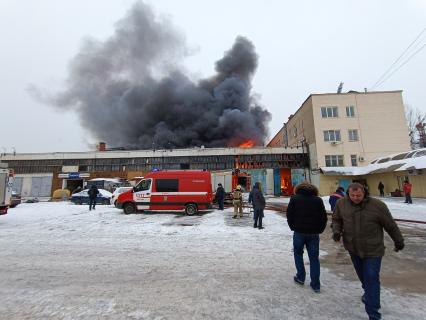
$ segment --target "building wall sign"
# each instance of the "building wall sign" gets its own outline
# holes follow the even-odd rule
[[[73,179],[87,178],[90,177],[90,174],[85,172],[86,173],[78,172],[72,172],[68,173],[62,173],[58,174],[58,178],[62,178]]]

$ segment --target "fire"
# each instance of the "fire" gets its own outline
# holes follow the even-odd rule
[[[239,145],[238,147],[243,148],[250,148],[254,146],[255,145],[255,141],[253,140],[248,140],[244,142]]]

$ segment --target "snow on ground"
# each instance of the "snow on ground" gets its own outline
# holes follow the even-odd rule
[[[301,287],[293,283],[294,268],[292,250],[292,235],[283,216],[267,210],[264,230],[253,229],[251,217],[233,220],[231,208],[222,212],[215,210],[205,214],[189,217],[173,213],[160,213],[125,215],[111,206],[97,206],[96,211],[89,211],[87,206],[79,206],[68,203],[46,203],[20,204],[0,219],[0,293],[2,300],[0,307],[0,319],[25,319],[295,319],[367,319],[360,298],[362,293],[358,281],[347,280],[331,270],[321,267],[322,293],[317,295],[306,285]],[[385,319],[424,319],[426,314],[425,295],[402,292],[382,287],[382,312]]]
[[[376,197],[385,202],[389,209],[395,219],[404,219],[418,221],[426,221],[426,199],[420,198],[413,198],[413,204],[404,204],[405,198],[403,197],[384,197],[386,198]],[[288,204],[290,197],[267,197],[267,202],[273,203]],[[326,210],[330,211],[329,196],[322,197]]]

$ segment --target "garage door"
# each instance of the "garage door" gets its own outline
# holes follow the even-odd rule
[[[32,177],[31,197],[50,197],[51,195],[52,181],[52,177]]]

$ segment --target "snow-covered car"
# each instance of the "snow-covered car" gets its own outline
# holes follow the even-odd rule
[[[76,193],[71,196],[70,201],[74,203],[79,205],[82,204],[88,204],[89,200],[88,189],[83,190],[83,191]],[[99,194],[97,195],[96,202],[98,204],[103,204],[107,205],[110,204],[110,201],[112,194],[108,191],[104,189],[97,189],[99,190]]]
[[[12,191],[12,194],[10,202],[10,208],[14,208],[15,207],[19,204],[21,204],[22,200],[21,199],[21,195],[18,193],[14,191]]]
[[[134,187],[118,187],[112,194],[110,201],[111,204],[115,206],[116,205],[116,201],[119,195],[120,194],[127,191],[132,189]]]

